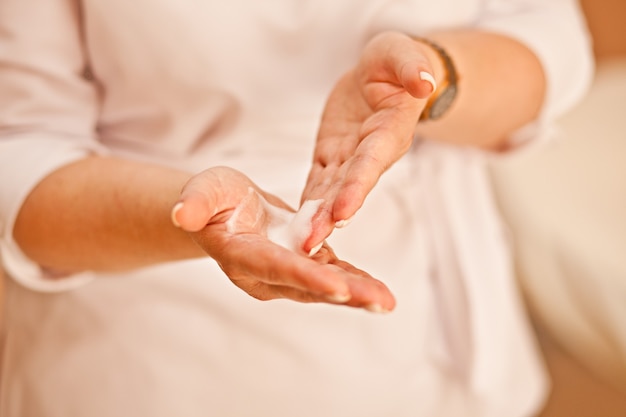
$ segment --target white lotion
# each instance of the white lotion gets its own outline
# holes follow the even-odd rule
[[[268,225],[267,232],[268,239],[277,244],[296,252],[301,252],[303,243],[310,236],[312,229],[312,218],[317,212],[323,200],[309,200],[305,201],[299,210],[295,213],[272,205],[263,199],[266,210],[270,217],[270,221]],[[312,250],[309,256],[313,255],[321,248],[320,244],[315,251]]]
[[[267,222],[266,234],[269,240],[276,244],[296,252],[302,253],[302,246],[306,239],[310,236],[312,229],[312,220],[314,216],[323,202],[322,198],[320,200],[306,200],[298,211],[294,212],[272,205],[264,198],[250,187],[248,196],[242,200],[233,213],[230,219],[226,222],[227,230],[231,233],[236,233],[237,229],[236,225],[245,206],[257,202],[261,203],[257,210],[255,223],[263,219]],[[310,250],[309,256],[313,255],[321,248],[321,244]]]

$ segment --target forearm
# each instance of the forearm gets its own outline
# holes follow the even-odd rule
[[[179,197],[181,189],[190,176],[184,172],[167,168],[112,158],[91,157],[61,168],[47,177],[33,190],[24,203],[17,218],[14,230],[14,237],[26,255],[43,266],[64,271],[95,270],[115,270],[131,268],[160,262],[201,256],[205,254],[192,240],[187,233],[175,227],[170,221],[170,212]]]
[[[418,123],[417,132],[421,135],[438,140],[464,145],[472,145],[492,149],[502,149],[511,133],[537,117],[544,99],[545,91],[545,78],[541,64],[535,55],[525,46],[513,39],[499,35],[475,30],[461,30],[434,33],[427,37],[442,46],[452,58],[459,74],[458,95],[449,110],[441,119]],[[420,43],[428,55],[434,67],[435,77],[439,83],[443,80],[444,74],[443,64],[433,49]]]

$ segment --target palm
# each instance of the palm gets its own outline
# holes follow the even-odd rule
[[[261,190],[244,175],[237,171],[226,168],[213,168],[196,176],[186,185],[182,196],[184,207],[176,218],[184,229],[192,232],[192,237],[218,264],[235,285],[258,299],[288,298],[305,302],[338,302],[357,307],[366,307],[374,304],[388,310],[392,309],[395,302],[389,290],[379,281],[337,258],[329,247],[325,245],[316,256],[309,257],[301,250],[291,250],[276,243],[268,238],[268,230],[275,225],[279,214],[294,212],[282,200]]]
[[[318,134],[313,164],[302,199],[324,198],[326,204],[315,221],[315,228],[308,245],[316,244],[330,234],[336,221],[349,218],[358,210],[380,176],[409,149],[417,122],[425,101],[416,99],[416,95],[427,96],[426,89],[418,77],[418,71],[409,72],[408,68],[419,67],[416,63],[408,61],[409,66],[399,61],[387,45],[390,41],[402,43],[395,49],[411,47],[411,40],[405,36],[390,34],[375,39],[368,45],[358,66],[344,75],[335,86],[327,102]]]

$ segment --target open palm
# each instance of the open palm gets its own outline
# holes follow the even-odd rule
[[[431,83],[420,78],[420,72],[433,72],[429,62],[413,39],[400,33],[388,32],[377,36],[368,43],[357,66],[348,72],[338,81],[327,101],[318,134],[313,163],[303,195],[303,200],[324,199],[324,204],[315,219],[314,230],[305,247],[312,247],[327,237],[336,225],[352,217],[360,207],[382,174],[408,150],[412,141],[415,127],[425,104],[425,100],[434,89]]]
[[[294,210],[278,198],[261,190],[245,175],[231,168],[219,167],[207,170],[193,177],[184,188],[181,196],[182,208],[175,213],[177,222],[185,230],[189,231],[192,237],[220,266],[233,283],[255,298],[263,300],[286,298],[302,302],[321,302],[336,303],[378,311],[391,311],[395,305],[395,300],[385,285],[368,274],[337,258],[331,248],[324,244],[318,252],[311,257],[300,248],[308,235],[308,231],[288,245],[280,244],[270,238],[271,231],[279,223],[289,219]]]

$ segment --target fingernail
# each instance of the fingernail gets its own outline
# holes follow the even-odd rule
[[[176,205],[172,208],[171,215],[171,220],[173,224],[177,227],[181,227],[176,217],[177,212],[183,207],[183,202],[179,202],[175,204]]]
[[[308,256],[311,257],[317,253],[321,248],[322,247],[324,242],[320,242],[319,244],[312,248],[309,252]]]
[[[334,294],[327,297],[328,300],[332,302],[339,303],[344,303],[350,300],[351,298],[351,294],[347,293],[349,294]]]
[[[347,219],[341,220],[340,220],[335,223],[335,227],[338,228],[342,228],[348,226],[352,221],[354,217],[354,216],[351,217]]]
[[[429,82],[431,84],[433,93],[436,90],[437,86],[435,79],[431,73],[425,71],[421,71],[419,74],[421,80]]]
[[[383,307],[376,303],[373,304],[370,304],[365,307],[366,310],[375,313],[379,313],[383,314],[391,312],[388,310],[383,308]]]

